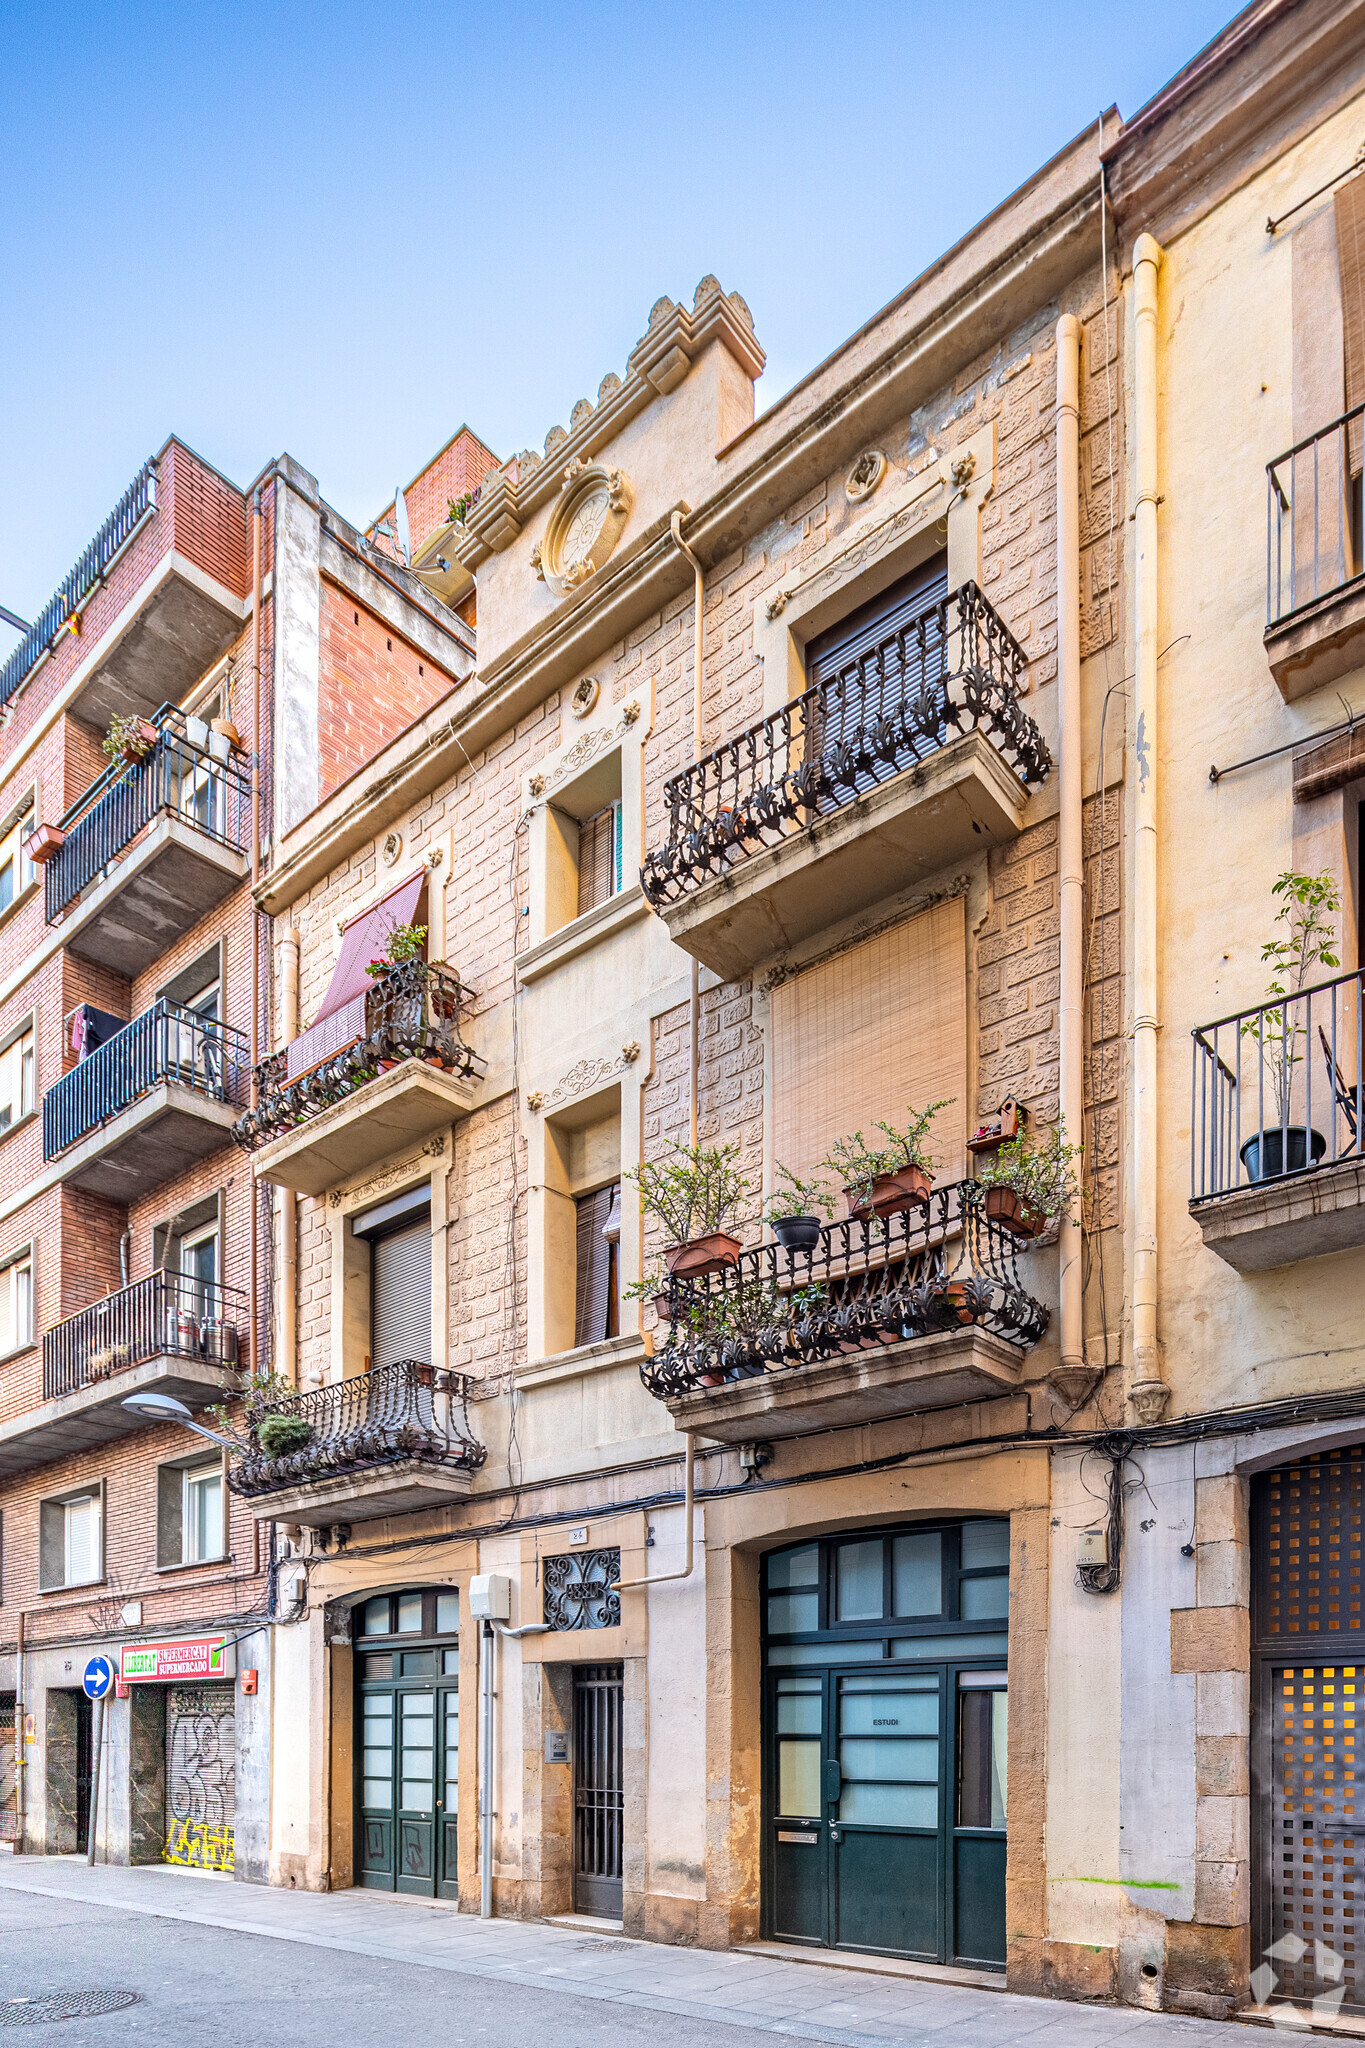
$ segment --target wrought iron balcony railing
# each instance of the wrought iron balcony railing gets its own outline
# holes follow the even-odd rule
[[[1365,969],[1232,1015],[1194,1030],[1191,1111],[1191,1200],[1197,1202],[1250,1186],[1360,1158],[1365,1108]]]
[[[1358,474],[1365,431],[1365,405],[1358,405],[1267,464],[1267,626],[1272,625],[1312,601],[1359,579],[1364,574]]]
[[[107,869],[153,819],[161,814],[181,817],[221,844],[240,850],[248,843],[250,781],[231,754],[226,737],[206,734],[203,744],[190,738],[184,713],[165,705],[154,718],[160,737],[145,757],[131,764],[113,763],[59,822],[65,841],[45,867],[45,915],[53,922]]]
[[[0,709],[5,706],[37,663],[46,654],[61,629],[103,579],[114,559],[155,504],[156,462],[149,459],[40,614],[37,620],[0,669]]]
[[[261,1447],[255,1431],[265,1415],[252,1416],[253,1430],[249,1444],[229,1465],[229,1487],[240,1496],[253,1498],[318,1481],[412,1462],[474,1472],[483,1466],[488,1452],[472,1436],[467,1410],[469,1383],[465,1376],[416,1361],[403,1361],[271,1404],[265,1414],[296,1419],[310,1432],[298,1448],[271,1457]]]
[[[418,960],[397,964],[376,978],[364,998],[364,1032],[290,1078],[289,1048],[273,1055],[256,1067],[257,1104],[233,1125],[232,1138],[248,1151],[311,1121],[400,1061],[412,1058],[467,1079],[482,1071],[482,1061],[461,1039],[460,1020],[473,997],[450,969]]]
[[[1020,705],[1019,680],[1027,661],[1023,650],[974,583],[970,581],[823,680],[667,781],[668,842],[648,854],[640,874],[644,894],[654,906],[678,900],[710,877],[729,872],[755,853],[808,829],[943,748],[951,736],[976,728],[988,733],[1024,784],[1043,781],[1052,763],[1042,732]]]
[[[647,1389],[664,1398],[891,1345],[925,1335],[976,1326],[1026,1348],[1040,1341],[1050,1314],[1021,1284],[1015,1238],[984,1214],[982,1193],[975,1181],[934,1187],[926,1205],[878,1219],[841,1221],[825,1228],[811,1252],[790,1252],[771,1242],[741,1253],[737,1265],[700,1279],[669,1283],[670,1337],[640,1369]]]
[[[240,1102],[247,1065],[247,1040],[241,1030],[164,998],[103,1044],[46,1091],[43,1100],[44,1160],[50,1160],[132,1106],[137,1099],[160,1083],[176,1083],[221,1103]]]
[[[246,1328],[246,1297],[239,1288],[159,1271],[88,1306],[45,1332],[43,1339],[43,1398],[53,1399],[101,1381],[156,1356],[169,1355],[206,1361],[232,1371],[238,1366],[241,1334]]]

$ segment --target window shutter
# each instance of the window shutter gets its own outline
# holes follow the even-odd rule
[[[1334,201],[1342,302],[1345,361],[1346,402],[1348,410],[1365,401],[1365,172],[1337,188]],[[1362,474],[1362,422],[1356,421],[1349,429],[1350,467],[1352,477]]]
[[[614,804],[602,812],[582,822],[579,829],[579,878],[578,911],[579,915],[609,900],[616,891],[619,861],[618,842],[620,807]]]
[[[871,1143],[875,1119],[902,1122],[908,1104],[919,1110],[938,1098],[955,1098],[937,1119],[929,1142],[941,1183],[959,1178],[964,1170],[967,1105],[965,906],[959,896],[778,985],[772,993],[774,1113],[774,1161],[809,1179],[833,1141],[860,1128]]]
[[[372,1247],[371,1365],[374,1370],[404,1360],[431,1363],[432,1335],[431,1226],[425,1217],[418,1223],[376,1240]]]
[[[183,1468],[179,1466],[160,1466],[157,1472],[157,1562],[159,1567],[178,1565],[183,1561]]]
[[[614,1198],[619,1197],[619,1184],[577,1199],[577,1252],[575,1346],[601,1341],[607,1336],[611,1265],[610,1244],[604,1233],[612,1218]]]

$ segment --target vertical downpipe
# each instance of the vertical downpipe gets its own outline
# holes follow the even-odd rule
[[[1170,1393],[1163,1380],[1157,1330],[1158,1238],[1157,1205],[1158,1135],[1157,1075],[1158,989],[1157,911],[1158,907],[1157,810],[1158,465],[1157,358],[1158,273],[1164,254],[1151,234],[1142,233],[1135,244],[1133,264],[1135,316],[1135,644],[1134,743],[1136,773],[1134,903],[1134,1135],[1133,1406],[1141,1422],[1158,1420]]]
[[[290,1384],[298,1385],[297,1354],[297,1244],[297,1196],[291,1188],[278,1190],[280,1239],[279,1282],[279,1369]],[[299,990],[300,934],[296,926],[285,929],[280,948],[281,1002],[281,1043],[286,1046],[297,1037],[299,1029]]]
[[[483,1738],[483,1766],[480,1776],[480,1918],[491,1919],[493,1907],[492,1868],[493,1839],[494,1727],[494,1677],[495,1633],[490,1620],[486,1619],[482,1622],[481,1651],[481,1681]]]
[[[704,721],[703,698],[704,577],[700,562],[682,538],[680,513],[676,511],[671,515],[671,532],[675,543],[694,571],[693,762],[701,760]],[[694,1151],[699,1141],[699,1059],[700,1009],[699,962],[694,955],[691,962],[689,1016],[689,1142]]]
[[[27,1711],[25,1610],[20,1607],[17,1617],[16,1672],[16,1696],[14,1714],[16,1770],[16,1829],[15,1854],[26,1854],[28,1770],[26,1731],[25,1727]]]
[[[1083,1117],[1083,1072],[1084,934],[1080,648],[1079,436],[1079,377],[1081,326],[1075,315],[1065,314],[1057,323],[1056,486],[1058,647],[1060,931],[1060,1114],[1068,1143],[1080,1143]],[[1081,1228],[1077,1218],[1064,1218],[1060,1233],[1060,1371],[1057,1390],[1071,1404],[1089,1392],[1084,1345]]]
[[[253,613],[252,635],[253,721],[250,798],[250,879],[252,894],[247,917],[250,940],[250,998],[249,1059],[251,1071],[250,1103],[255,1108],[258,1096],[256,1073],[259,1056],[259,1009],[260,987],[258,912],[254,892],[260,877],[261,806],[260,785],[262,640],[262,533],[261,486],[255,486],[252,509]],[[254,1176],[248,1180],[250,1212],[250,1344],[249,1367],[253,1373],[261,1370],[259,1311],[259,1195]]]

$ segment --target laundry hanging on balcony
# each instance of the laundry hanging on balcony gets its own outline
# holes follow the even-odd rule
[[[291,1081],[365,1035],[365,1009],[370,980],[365,970],[371,963],[385,957],[392,932],[414,922],[425,887],[426,873],[422,869],[346,925],[336,967],[313,1024],[287,1047],[286,1074]]]
[[[69,1044],[78,1061],[86,1059],[100,1046],[125,1029],[128,1021],[87,1004],[80,1004],[69,1016]]]

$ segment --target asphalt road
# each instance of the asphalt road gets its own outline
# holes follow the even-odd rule
[[[638,2007],[620,2011],[597,1999],[449,1972],[64,1900],[0,1891],[0,2001],[72,1990],[135,1990],[140,2002],[114,2014],[44,2025],[1,2026],[13,2044],[141,2044],[208,2043],[221,2048],[402,2048],[425,2039],[443,2048],[480,2048],[480,2044],[512,2044],[523,2048],[632,2048],[633,2043],[665,2048],[755,2048],[770,2037],[761,2032]]]

